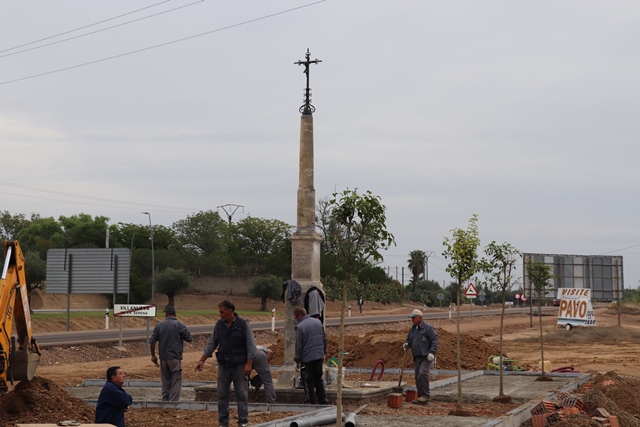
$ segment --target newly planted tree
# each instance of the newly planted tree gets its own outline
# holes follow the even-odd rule
[[[553,284],[549,282],[554,278],[551,266],[544,263],[544,262],[529,258],[526,264],[527,275],[532,288],[535,293],[538,300],[538,311],[540,335],[541,365],[542,375],[537,379],[542,380],[551,380],[551,378],[546,376],[545,371],[544,345],[543,336],[542,311],[541,302],[548,288],[553,287]]]
[[[478,217],[475,213],[469,221],[467,229],[465,230],[457,228],[451,230],[451,237],[446,237],[443,243],[445,250],[442,255],[449,261],[446,271],[456,280],[456,294],[457,308],[456,312],[457,338],[457,360],[458,382],[458,398],[457,409],[460,410],[462,405],[461,353],[460,332],[460,307],[461,301],[462,285],[472,277],[479,270],[478,249],[480,245],[480,241],[477,224]]]
[[[334,193],[330,203],[331,211],[330,220],[329,247],[338,260],[339,268],[343,270],[345,279],[343,283],[338,361],[337,408],[337,419],[341,419],[342,409],[342,378],[344,347],[344,321],[347,302],[348,289],[351,283],[351,275],[358,272],[359,268],[369,261],[379,261],[383,259],[380,251],[388,249],[390,245],[395,244],[394,236],[386,230],[386,208],[381,202],[379,197],[374,195],[369,191],[363,194],[358,194],[356,190],[346,190],[341,193]]]
[[[514,283],[512,275],[521,252],[508,243],[504,243],[500,245],[493,241],[485,247],[486,257],[481,261],[481,265],[488,287],[497,290],[501,295],[501,310],[499,340],[499,371],[500,375],[499,380],[499,395],[494,400],[506,403],[512,400],[510,397],[504,395],[503,380],[503,369],[504,365],[503,360],[504,357],[503,342],[504,318],[507,292],[510,290]]]

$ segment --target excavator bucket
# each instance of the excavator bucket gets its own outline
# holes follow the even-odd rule
[[[30,353],[26,351],[12,351],[10,356],[11,372],[14,381],[30,381],[35,375],[35,373],[40,361],[40,355],[36,353]]]

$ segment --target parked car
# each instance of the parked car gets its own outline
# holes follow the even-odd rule
[[[552,305],[555,306],[560,306],[560,300],[556,299],[553,299],[552,301]]]

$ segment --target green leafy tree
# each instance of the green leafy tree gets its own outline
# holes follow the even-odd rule
[[[230,237],[230,232],[228,224],[217,212],[209,211],[202,211],[174,223],[172,228],[176,234],[178,244],[189,266],[189,270],[194,274],[209,274],[227,272],[232,265],[228,259],[228,244]]]
[[[19,241],[25,252],[33,251],[37,251],[42,259],[46,259],[48,249],[55,248],[64,248],[64,234],[61,225],[53,217],[41,218],[38,216],[32,220],[28,226],[20,230],[19,235]]]
[[[97,216],[94,218],[88,214],[83,213],[69,217],[60,216],[58,220],[63,232],[65,248],[102,248],[106,247],[106,232],[108,225],[109,218],[102,216]]]
[[[437,298],[437,294],[442,290],[438,282],[431,280],[422,280],[417,283],[414,290],[413,290],[407,294],[409,300],[423,304],[427,306],[434,306],[442,304]],[[448,300],[446,303],[448,304]]]
[[[284,277],[290,275],[291,263],[291,244],[290,237],[294,227],[280,220],[246,217],[231,227],[232,236],[231,251],[236,265],[245,267],[247,272],[253,274],[272,274]]]
[[[21,230],[30,224],[30,220],[27,219],[25,214],[12,214],[8,211],[4,211],[0,212],[0,241],[9,240],[13,240],[17,239]]]
[[[379,261],[383,259],[381,251],[388,249],[390,245],[395,244],[394,236],[386,230],[386,208],[381,202],[380,198],[369,191],[363,194],[358,194],[356,190],[346,190],[341,193],[334,193],[330,203],[331,211],[330,222],[329,247],[339,260],[339,268],[343,270],[345,275],[342,292],[342,299],[338,361],[338,378],[337,415],[339,420],[342,413],[342,377],[344,346],[344,324],[345,312],[352,273],[356,273],[368,260]]]
[[[321,246],[322,251],[328,251],[329,240],[328,236],[330,232],[330,223],[331,207],[329,198],[325,197],[318,200],[316,205],[315,212],[315,225],[323,239]]]
[[[516,267],[516,264],[522,253],[510,244],[506,242],[500,245],[493,241],[484,249],[486,256],[481,262],[481,268],[484,274],[488,287],[497,290],[501,295],[501,310],[499,340],[500,359],[499,374],[499,394],[497,398],[500,402],[507,403],[512,400],[510,397],[504,395],[503,377],[503,342],[504,320],[507,293],[515,283],[513,279],[513,273]]]
[[[155,282],[156,292],[166,294],[168,298],[168,306],[174,306],[174,296],[186,290],[190,285],[191,279],[189,275],[183,270],[168,267],[155,274]]]
[[[29,306],[31,311],[31,293],[37,289],[44,289],[46,280],[46,263],[40,256],[38,252],[32,251],[34,252],[28,252],[24,254],[25,260],[25,272],[28,295]]]
[[[414,250],[409,253],[408,266],[411,270],[412,274],[411,280],[413,293],[416,291],[416,286],[419,280],[421,275],[425,273],[425,266],[427,261],[427,257],[425,252],[421,250]]]
[[[138,248],[150,248],[150,234],[148,225],[145,225],[120,222],[116,224],[112,224],[109,226],[110,234],[110,246],[114,247],[135,249]],[[155,246],[155,237],[154,239],[154,248]]]
[[[443,253],[444,258],[450,261],[446,269],[451,276],[456,279],[456,300],[457,308],[456,312],[457,338],[457,359],[458,381],[458,396],[457,409],[460,410],[462,406],[461,352],[460,335],[460,310],[462,289],[462,285],[474,276],[479,269],[478,248],[480,245],[480,241],[477,224],[478,217],[475,213],[469,221],[468,226],[466,230],[458,228],[451,230],[451,237],[446,237],[443,243],[445,250]]]
[[[533,258],[529,258],[525,265],[528,278],[532,288],[536,295],[538,302],[538,313],[539,321],[540,339],[542,374],[540,378],[547,380],[552,378],[545,375],[544,356],[543,325],[542,322],[542,299],[549,287],[553,288],[553,283],[550,283],[554,277],[552,273],[552,266],[546,264]]]
[[[263,276],[257,277],[252,280],[252,286],[249,290],[249,295],[261,298],[261,302],[260,311],[267,311],[267,299],[278,299],[280,295],[282,287],[282,279],[273,275]]]

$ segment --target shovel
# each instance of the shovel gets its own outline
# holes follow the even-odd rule
[[[405,352],[404,350],[404,355],[399,379],[397,387],[393,387],[392,390],[393,393],[403,393],[403,388],[401,385],[404,369],[405,367],[408,350],[406,350]]]

